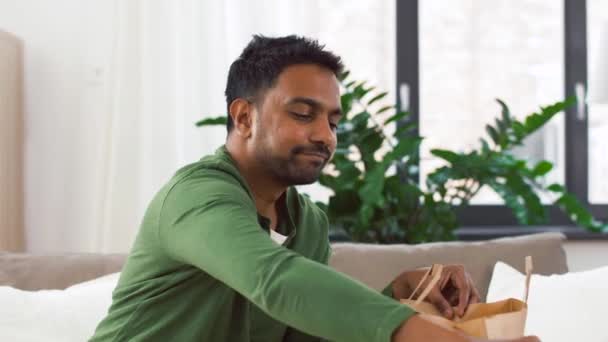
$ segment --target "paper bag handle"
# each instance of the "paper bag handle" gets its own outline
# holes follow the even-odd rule
[[[416,299],[415,305],[419,305],[428,295],[441,278],[441,274],[443,269],[443,266],[439,264],[433,264],[431,268],[426,272],[414,290],[409,296],[408,300],[412,300],[414,296],[419,289],[429,276],[432,276],[431,280],[422,292],[420,296]]]
[[[430,274],[432,270],[432,267],[425,272],[425,273],[422,278],[417,285],[416,288],[415,288],[407,299],[410,300],[412,300],[417,291],[418,291],[424,282],[428,277]]]
[[[530,256],[526,256],[525,261],[525,267],[526,279],[525,286],[524,301],[527,305],[528,300],[531,276],[533,269],[533,264],[532,257]]]

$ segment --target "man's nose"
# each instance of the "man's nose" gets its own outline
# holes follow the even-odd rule
[[[335,144],[335,140],[336,138],[335,133],[332,129],[329,122],[326,118],[320,118],[316,120],[310,139],[313,143],[325,145],[333,151]]]

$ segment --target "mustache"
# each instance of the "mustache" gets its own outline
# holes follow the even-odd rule
[[[324,145],[314,145],[310,146],[297,146],[292,149],[292,154],[308,153],[311,154],[319,154],[324,155],[326,159],[329,159],[331,155],[331,152],[328,146]]]

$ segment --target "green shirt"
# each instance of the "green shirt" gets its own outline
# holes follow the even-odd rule
[[[291,188],[282,196],[277,231],[289,236],[282,246],[269,238],[269,221],[258,214],[250,190],[223,146],[217,152],[179,170],[154,198],[147,209],[140,230],[113,294],[113,302],[107,315],[98,326],[91,341],[227,341],[234,342],[265,341],[319,341],[323,339],[334,341],[390,341],[392,331],[413,314],[413,310],[328,267],[330,251],[327,217],[311,200]]]

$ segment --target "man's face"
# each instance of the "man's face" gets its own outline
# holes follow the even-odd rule
[[[336,147],[336,128],[341,117],[339,82],[330,70],[314,65],[300,64],[288,67],[280,74],[274,87],[266,91],[263,102],[257,105],[256,115],[253,116],[252,138],[250,148],[254,149],[255,157],[271,175],[286,185],[310,184],[317,180],[323,168],[332,157]]]

